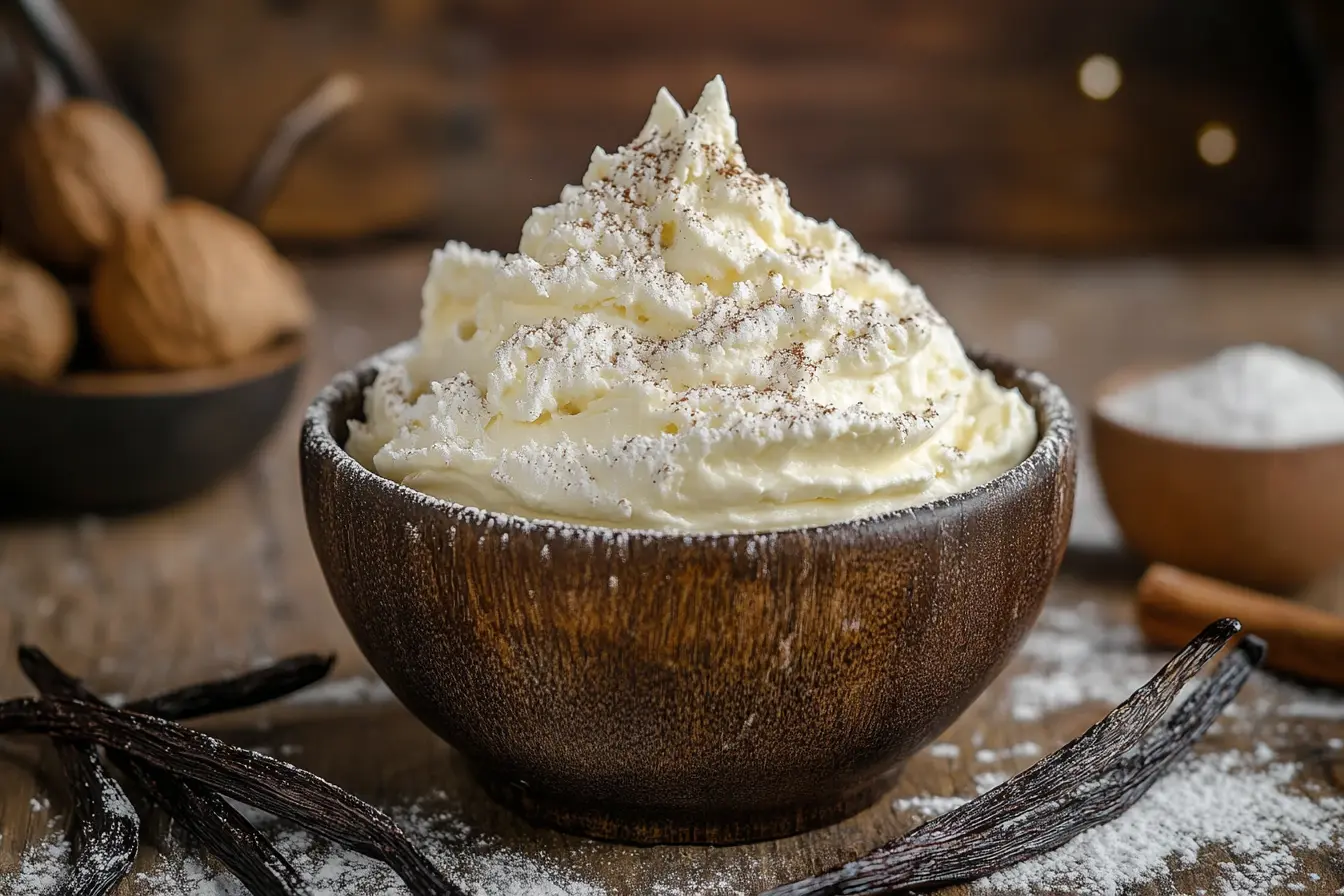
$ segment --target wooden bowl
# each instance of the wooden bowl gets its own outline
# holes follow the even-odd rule
[[[310,407],[301,438],[302,480],[310,534],[335,602],[365,655],[411,712],[466,755],[494,797],[537,823],[595,837],[636,842],[730,842],[784,836],[842,819],[881,796],[901,763],[947,727],[1001,670],[1034,621],[1063,554],[1073,505],[1074,423],[1064,395],[1043,377],[989,361],[1002,383],[1018,386],[1036,409],[1043,435],[1031,456],[1013,470],[966,494],[863,521],[755,535],[688,535],[539,522],[472,509],[421,494],[367,471],[341,448],[378,358],[333,380]]]
[[[1090,412],[1093,450],[1105,497],[1127,543],[1148,561],[1159,561],[1257,589],[1283,593],[1294,592],[1344,560],[1344,443],[1285,449],[1250,449],[1185,442],[1137,430],[1106,417],[1100,410],[1105,397],[1169,368],[1148,367],[1122,371],[1106,380],[1098,390]]]
[[[125,513],[152,509],[183,499],[206,489],[243,464],[280,419],[295,388],[306,344],[295,336],[227,366],[199,370],[148,372],[77,372],[47,384],[0,383],[0,415],[13,429],[0,439],[0,496],[16,513]]]

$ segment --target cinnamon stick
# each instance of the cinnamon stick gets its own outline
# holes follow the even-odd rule
[[[1246,632],[1263,637],[1269,648],[1265,666],[1311,680],[1344,687],[1344,616],[1283,598],[1272,596],[1163,564],[1152,564],[1138,585],[1139,624],[1147,639],[1162,646],[1182,645],[1213,620],[1230,616],[1240,619]]]

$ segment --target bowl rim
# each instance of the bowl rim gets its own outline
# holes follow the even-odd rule
[[[174,370],[95,370],[72,372],[46,382],[6,384],[11,390],[15,388],[32,395],[56,398],[89,397],[155,397],[219,391],[268,376],[299,363],[306,354],[308,339],[305,333],[291,333],[280,337],[261,349],[233,361],[211,367]]]
[[[334,408],[352,390],[364,390],[360,380],[384,367],[400,363],[413,351],[418,340],[410,339],[378,352],[332,378],[306,408],[300,435],[301,453],[329,465],[359,484],[383,489],[399,499],[459,522],[484,523],[487,528],[516,532],[545,530],[553,536],[565,535],[588,541],[631,540],[734,544],[739,539],[769,539],[775,536],[852,531],[879,523],[889,525],[936,515],[958,505],[974,502],[1029,481],[1038,469],[1057,466],[1076,441],[1075,414],[1063,390],[1043,374],[989,352],[967,351],[973,363],[982,370],[995,366],[1021,383],[1031,385],[1037,397],[1030,405],[1046,422],[1031,453],[1022,461],[990,480],[967,490],[925,503],[860,518],[824,524],[755,531],[690,531],[611,526],[523,516],[470,506],[423,493],[368,470],[338,443],[331,429]]]
[[[1272,446],[1240,445],[1181,438],[1140,428],[1117,419],[1103,410],[1105,400],[1129,387],[1134,387],[1163,374],[1183,369],[1193,363],[1167,360],[1136,363],[1120,367],[1104,377],[1092,391],[1088,407],[1090,428],[1094,434],[1100,427],[1108,427],[1132,438],[1149,442],[1164,450],[1190,454],[1217,455],[1267,461],[1274,458],[1310,456],[1325,453],[1344,452],[1344,439],[1289,445]]]

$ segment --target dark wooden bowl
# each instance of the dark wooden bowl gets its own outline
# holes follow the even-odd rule
[[[0,383],[0,417],[13,427],[0,441],[0,490],[7,513],[130,513],[160,507],[203,491],[243,464],[280,419],[296,386],[306,344],[295,336],[232,364],[210,369],[154,372],[79,372],[46,384]]]
[[[1141,556],[1258,589],[1285,594],[1296,592],[1344,561],[1344,442],[1278,449],[1252,449],[1185,442],[1138,430],[1107,417],[1102,411],[1104,397],[1178,365],[1155,365],[1123,370],[1108,378],[1098,389],[1090,411],[1093,452],[1106,500],[1127,543]]]
[[[687,535],[535,522],[436,500],[370,473],[343,450],[348,420],[359,417],[376,358],[332,381],[310,408],[301,437],[302,480],[310,534],[337,606],[367,658],[411,712],[464,753],[495,797],[538,823],[597,837],[639,842],[729,842],[783,836],[837,821],[876,800],[905,759],[942,732],[1001,670],[1034,620],[1063,555],[1072,509],[1075,452],[1073,419],[1064,395],[1043,377],[989,361],[1002,383],[1018,386],[1036,409],[1043,434],[1033,454],[1017,468],[966,494],[863,521],[756,535]]]

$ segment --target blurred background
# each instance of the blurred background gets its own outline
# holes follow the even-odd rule
[[[1333,0],[1138,0],[1121,4],[1084,0],[953,0],[919,4],[878,0],[687,0],[669,5],[586,0],[70,0],[65,4],[155,146],[175,190],[220,203],[234,195],[280,118],[332,71],[354,72],[364,81],[365,99],[307,144],[262,218],[265,232],[289,246],[331,246],[371,240],[457,238],[490,248],[512,248],[530,207],[554,201],[561,185],[577,180],[595,143],[611,149],[635,134],[659,86],[690,103],[708,77],[724,74],[750,162],[790,184],[797,207],[813,216],[834,218],[870,247],[908,241],[1072,254],[1283,247],[1336,251],[1344,242],[1344,10]]]
[[[262,344],[294,322],[276,324],[209,373],[223,355],[171,353],[190,333],[146,333],[151,363],[116,347],[115,332],[88,324],[89,273],[126,253],[105,242],[74,267],[26,243],[8,215],[4,240],[45,264],[78,316],[78,338],[51,350],[40,389],[0,387],[7,408],[50,424],[43,437],[0,445],[0,479],[45,507],[62,484],[68,508],[98,510],[155,506],[197,492],[243,462],[268,431],[283,463],[302,402],[336,371],[415,332],[429,249],[451,238],[498,250],[515,249],[523,220],[581,177],[594,144],[613,149],[635,135],[661,85],[689,106],[712,75],[724,75],[750,164],[787,182],[797,209],[833,219],[921,283],[967,342],[1050,372],[1083,409],[1103,379],[1132,364],[1194,360],[1236,343],[1270,341],[1344,368],[1344,5],[1335,0],[1132,0],[946,0],[921,3],[878,0],[687,0],[671,5],[588,0],[13,0],[0,6],[0,135],[12,151],[44,92],[38,58],[48,59],[70,95],[91,94],[124,111],[147,137],[173,195],[194,197],[241,214],[296,263],[316,310],[306,339],[278,358]],[[25,175],[32,208],[55,208],[64,183],[111,175],[129,204],[145,178],[114,153],[98,160],[67,141],[57,123]],[[107,305],[227,306],[264,291],[258,280],[187,284],[180,296],[119,293]],[[43,446],[78,445],[94,411],[120,429],[94,467]],[[1084,476],[1077,534],[1115,540],[1091,477]],[[169,483],[154,446],[178,444],[180,481]],[[129,220],[162,205],[162,187],[121,210]],[[183,248],[229,258],[225,243],[212,239]],[[239,311],[217,315],[221,333],[248,316]],[[159,399],[175,393],[198,420]],[[77,375],[87,368],[102,377],[91,387]],[[94,496],[111,482],[129,494]],[[188,389],[170,377],[200,375]],[[211,410],[197,396],[220,396]]]

